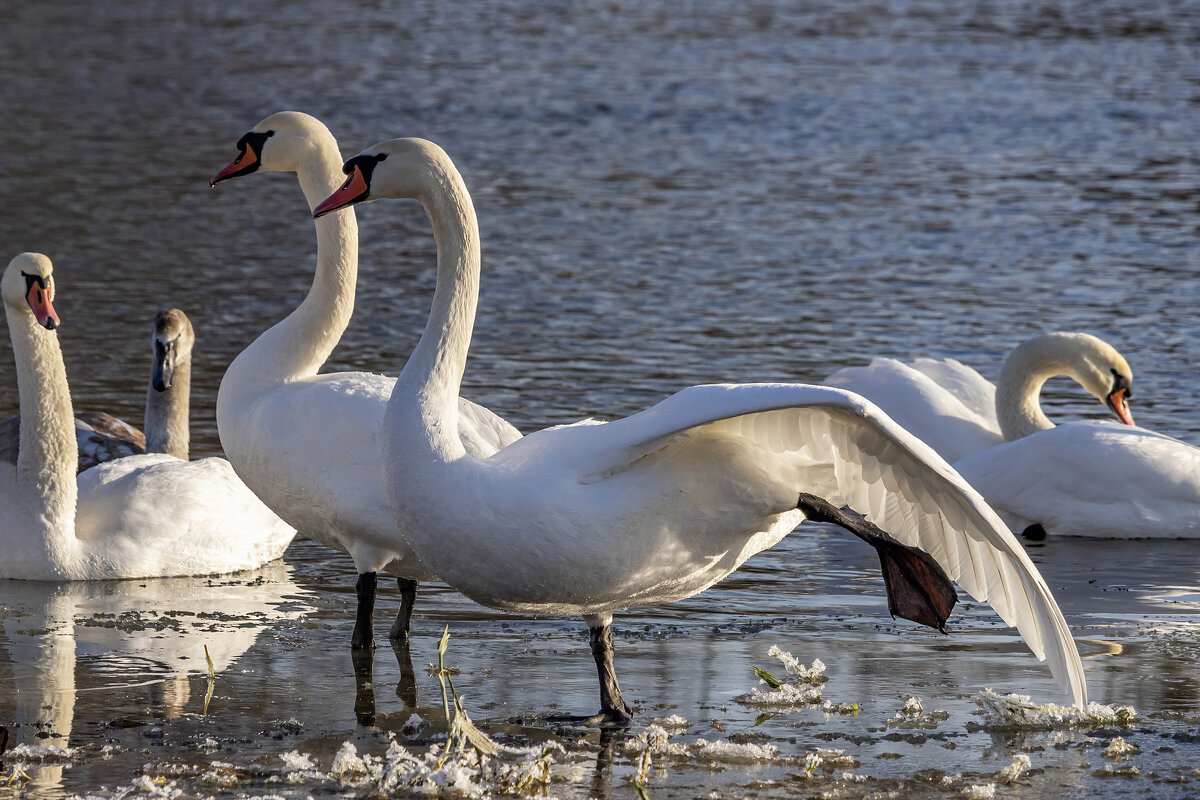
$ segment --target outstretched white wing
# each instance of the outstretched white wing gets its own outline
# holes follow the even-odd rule
[[[1016,627],[1037,658],[1047,660],[1053,674],[1079,704],[1086,703],[1086,689],[1081,662],[1065,620],[1049,589],[1021,545],[984,500],[939,455],[865,399],[843,390],[793,384],[703,385],[684,390],[639,414],[602,425],[578,425],[553,430],[556,448],[573,453],[572,466],[583,479],[617,473],[652,453],[661,453],[692,437],[709,435],[744,437],[777,460],[774,468],[828,466],[828,485],[795,488],[820,494],[836,504],[848,505],[905,543],[925,550],[972,596],[989,604],[1008,624]],[[535,444],[536,433],[516,444]],[[570,437],[578,437],[578,448],[571,447]]]

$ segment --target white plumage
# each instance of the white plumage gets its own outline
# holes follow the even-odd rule
[[[316,210],[319,215],[362,199],[409,196],[420,201],[431,219],[438,245],[438,277],[429,324],[393,389],[383,424],[385,473],[391,506],[416,554],[446,581],[478,602],[506,610],[585,615],[592,629],[594,654],[614,611],[631,605],[680,599],[701,591],[789,533],[804,518],[796,508],[799,491],[811,492],[856,509],[906,543],[924,548],[961,585],[1015,626],[1079,703],[1087,698],[1081,664],[1066,624],[1048,589],[1021,547],[983,500],[934,452],[863,399],[839,390],[799,385],[698,386],[685,390],[638,414],[608,423],[585,422],[532,433],[482,460],[466,452],[458,438],[458,394],[475,312],[480,264],[477,224],[465,184],[445,153],[430,142],[403,138],[375,145],[346,163],[349,180]],[[611,691],[600,656],[603,707]]]
[[[349,323],[354,301],[358,254],[358,233],[353,209],[316,221],[318,247],[316,272],[310,293],[294,312],[261,335],[233,361],[221,383],[217,406],[218,428],[224,451],[244,481],[269,507],[305,535],[325,545],[349,553],[359,574],[381,571],[404,579],[427,580],[437,577],[408,548],[387,505],[382,480],[379,435],[385,405],[395,379],[365,372],[318,373]],[[239,142],[240,156],[213,179],[213,184],[258,170],[295,172],[311,207],[335,188],[341,180],[339,149],[328,129],[314,117],[296,112],[280,112],[267,117]],[[514,427],[490,411],[463,399],[460,403],[462,446],[476,456],[488,455],[522,435]],[[354,646],[367,646],[371,633],[356,626]],[[393,638],[407,634],[407,619],[392,631]]]
[[[280,556],[295,533],[271,512],[237,478],[227,461],[213,458],[189,462],[164,454],[137,455],[110,461],[75,476],[77,453],[69,390],[57,336],[51,261],[43,255],[24,253],[12,259],[0,285],[15,353],[22,415],[21,450],[16,465],[0,463],[0,538],[6,553],[0,564],[0,577],[51,580],[88,580],[213,574],[253,568]]]
[[[891,359],[876,358],[869,366],[842,369],[829,377],[828,382],[873,399],[896,421],[940,452],[984,497],[1016,531],[1039,525],[1046,534],[1120,538],[1176,538],[1200,536],[1200,450],[1190,444],[1133,426],[1128,404],[1133,376],[1127,360],[1109,344],[1089,334],[1058,332],[1033,338],[1019,346],[1007,357],[997,386],[956,360],[917,359],[910,365]],[[1071,422],[1056,427],[1041,410],[1038,399],[1043,382],[1056,374],[1071,377],[1127,424]]]

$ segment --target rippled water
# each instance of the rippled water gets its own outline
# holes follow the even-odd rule
[[[0,240],[9,251],[43,250],[57,263],[63,343],[77,405],[140,419],[154,311],[173,303],[189,312],[198,332],[193,405],[194,454],[218,452],[213,407],[220,374],[243,345],[297,304],[310,282],[315,238],[293,179],[257,176],[209,191],[207,179],[233,156],[235,140],[267,113],[293,107],[323,118],[350,154],[379,139],[411,134],[438,140],[462,169],[479,210],[486,272],[465,391],[526,430],[587,415],[626,415],[685,385],[709,381],[812,380],[875,355],[954,355],[994,378],[1005,352],[1027,335],[1050,329],[1085,329],[1112,341],[1134,365],[1138,422],[1198,443],[1200,415],[1195,409],[1200,202],[1200,10],[1174,3],[915,2],[608,4],[587,9],[520,3],[161,3],[107,2],[3,3],[0,151]],[[1092,778],[1105,761],[1094,744],[968,731],[973,694],[986,685],[1057,700],[1046,673],[982,608],[965,611],[948,640],[887,621],[871,555],[823,532],[793,539],[689,602],[620,617],[618,667],[643,720],[677,711],[692,723],[683,738],[746,731],[758,714],[736,704],[771,643],[830,664],[827,698],[861,703],[860,717],[826,719],[816,710],[781,715],[753,728],[794,758],[819,745],[856,749],[868,784],[791,784],[791,793],[903,791],[955,795],[920,777],[929,769],[990,775],[1026,751],[1040,772],[1003,794],[1185,796],[1197,787],[1196,548],[1187,542],[1053,543],[1034,551],[1088,654],[1089,680],[1098,699],[1138,706],[1141,778]],[[378,730],[395,730],[408,716],[386,648],[375,658],[375,727],[357,724],[348,640],[350,562],[299,542],[281,565],[230,581],[230,619],[162,629],[155,650],[139,653],[140,631],[92,626],[96,613],[190,611],[180,586],[207,605],[207,581],[83,587],[0,586],[8,660],[0,684],[74,686],[73,714],[47,720],[74,745],[120,744],[122,754],[41,770],[36,791],[52,796],[126,783],[156,760],[248,762],[299,746],[328,755],[346,737],[382,751]],[[421,713],[436,721],[441,700],[422,670],[443,622],[452,622],[452,654],[481,725],[537,738],[546,726],[518,723],[551,707],[582,713],[594,706],[594,678],[577,622],[498,617],[441,588],[423,592],[413,649]],[[397,372],[420,332],[432,288],[433,240],[415,204],[381,203],[361,209],[362,268],[355,318],[329,367]],[[754,793],[754,780],[785,779],[796,763],[712,771],[691,763],[650,780],[652,796]],[[932,736],[884,730],[906,693],[952,714]],[[1060,418],[1105,416],[1104,409],[1067,382],[1051,383],[1046,403]],[[209,717],[199,717],[203,656],[227,634],[231,642]],[[35,715],[0,694],[0,718],[25,742]],[[560,795],[586,795],[596,778],[575,754]],[[0,416],[17,409],[10,362],[0,361]],[[613,796],[630,796],[628,759],[617,757],[610,776]],[[38,658],[59,665],[38,681]],[[595,759],[596,734],[577,743]]]

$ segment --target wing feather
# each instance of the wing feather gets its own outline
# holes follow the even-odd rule
[[[585,483],[599,475],[616,473],[652,452],[671,448],[678,435],[744,435],[776,456],[782,469],[821,461],[832,468],[836,483],[829,501],[850,506],[905,543],[925,549],[971,596],[990,605],[1005,622],[1017,629],[1037,658],[1047,660],[1051,671],[1078,704],[1086,703],[1086,688],[1081,661],[1066,623],[1049,589],[1021,545],[986,502],[935,451],[894,422],[868,400],[843,390],[792,384],[755,384],[751,385],[691,387],[638,414],[607,424],[554,429],[556,435],[579,436],[577,450],[561,441],[556,444],[574,452],[572,465]],[[537,447],[537,433],[515,444]]]

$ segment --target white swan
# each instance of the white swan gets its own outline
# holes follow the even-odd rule
[[[165,454],[136,455],[105,462],[75,476],[77,452],[68,382],[56,333],[58,318],[53,309],[54,287],[51,261],[42,254],[24,253],[14,258],[5,270],[0,286],[15,357],[22,420],[20,453],[16,465],[0,462],[0,543],[4,548],[0,578],[53,580],[84,580],[210,574],[253,568],[280,556],[295,533],[257,500],[223,459],[211,458],[187,462]]]
[[[1034,337],[1015,348],[1005,360],[996,386],[973,369],[954,359],[915,359],[910,365],[891,358],[875,358],[869,366],[844,368],[830,375],[825,383],[855,392],[875,402],[886,413],[952,463],[972,454],[1055,426],[1040,408],[1039,394],[1046,381],[1055,376],[1069,376],[1109,408],[1125,424],[1134,425],[1129,405],[1132,388],[1132,371],[1127,361],[1109,343],[1087,333],[1056,332]]]
[[[1068,423],[985,450],[956,462],[955,469],[992,504],[1014,531],[1023,531],[1028,538],[1039,539],[1049,535],[1081,536],[1103,538],[1200,538],[1200,448],[1142,428],[1097,421]]]
[[[938,450],[1000,514],[1006,523],[1032,540],[1051,534],[1111,538],[1188,538],[1200,536],[1200,450],[1188,443],[1135,427],[1129,407],[1133,375],[1125,358],[1107,342],[1086,333],[1056,332],[1032,338],[1017,347],[1005,361],[996,387],[970,368],[954,360],[918,359],[910,366],[891,359],[876,359],[867,367],[846,368],[830,376],[829,383],[866,395],[912,432]],[[1124,425],[1101,422],[1073,422],[1055,427],[1042,411],[1037,400],[1045,380],[1060,375],[1071,377],[1107,406]]]
[[[1087,694],[1078,652],[1050,591],[1017,541],[976,493],[930,449],[862,399],[840,390],[798,385],[697,386],[685,390],[638,414],[606,424],[590,421],[538,431],[483,459],[466,452],[458,438],[458,395],[476,311],[480,265],[478,226],[463,178],[440,148],[422,139],[398,139],[375,145],[345,163],[346,182],[313,212],[319,216],[356,202],[384,197],[409,197],[421,202],[432,224],[438,247],[437,284],[427,328],[394,387],[383,422],[384,467],[391,505],[413,550],[449,584],[481,604],[512,611],[585,615],[601,682],[601,712],[587,722],[620,725],[630,721],[613,669],[611,613],[630,605],[681,600],[712,585],[756,553],[778,542],[806,517],[797,507],[829,514],[801,492],[812,492],[859,510],[907,544],[921,547],[973,596],[991,603],[1082,704]],[[918,579],[893,593],[899,553],[876,533],[854,530],[879,549],[893,609],[906,604],[903,591],[924,589],[935,581]]]
[[[318,373],[349,323],[354,302],[358,252],[357,226],[353,210],[346,210],[317,221],[317,269],[308,297],[290,315],[261,335],[234,360],[222,381],[217,402],[218,429],[225,453],[249,487],[272,509],[306,536],[351,555],[358,573],[358,612],[351,645],[356,649],[373,646],[372,620],[377,570],[399,577],[403,603],[388,636],[394,640],[406,640],[417,581],[437,577],[410,553],[386,504],[380,467],[379,430],[394,378],[363,372]],[[258,171],[296,172],[310,209],[341,183],[341,158],[335,139],[320,121],[299,112],[280,112],[267,117],[239,140],[237,158],[213,177],[212,184]],[[483,458],[520,437],[519,431],[491,411],[462,399],[457,433],[466,451]]]

